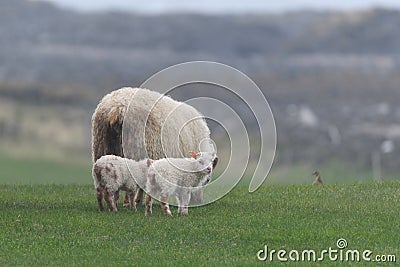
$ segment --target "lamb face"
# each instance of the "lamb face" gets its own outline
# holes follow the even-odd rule
[[[194,152],[190,152],[191,157],[195,159],[195,166],[193,170],[192,171],[201,173],[206,175],[210,175],[216,163],[215,162],[217,161],[217,157],[215,152],[200,152],[196,154]]]

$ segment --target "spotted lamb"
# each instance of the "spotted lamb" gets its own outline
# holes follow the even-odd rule
[[[119,197],[119,190],[123,190],[126,191],[129,199],[129,205],[132,211],[136,211],[136,203],[134,200],[135,194],[138,188],[138,183],[145,183],[148,169],[151,163],[151,159],[147,159],[139,161],[128,159],[113,155],[107,155],[101,157],[94,163],[92,171],[96,193],[100,211],[104,211],[104,208],[102,200],[104,198],[108,205],[110,211],[117,211],[116,203]]]

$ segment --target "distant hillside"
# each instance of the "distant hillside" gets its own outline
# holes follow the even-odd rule
[[[304,11],[273,15],[212,16],[188,14],[175,14],[147,16],[116,12],[87,14],[59,9],[47,3],[18,0],[1,0],[0,5],[0,57],[2,63],[0,67],[0,81],[82,84],[87,85],[106,85],[142,80],[150,74],[166,66],[184,61],[201,59],[219,61],[230,64],[250,73],[292,70],[299,67],[327,64],[342,66],[347,58],[336,55],[352,55],[357,68],[367,64],[374,66],[375,61],[380,65],[385,64],[384,55],[397,55],[400,51],[400,35],[394,34],[400,27],[400,12],[381,9],[346,13],[326,12],[321,13]],[[394,63],[398,65],[399,60],[397,56]],[[309,58],[309,54],[320,55]],[[364,59],[365,55],[375,55]]]

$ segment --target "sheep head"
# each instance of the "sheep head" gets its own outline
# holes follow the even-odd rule
[[[199,172],[207,174],[211,174],[212,171],[215,165],[215,161],[217,161],[217,157],[216,152],[202,152],[196,153],[190,150],[189,154],[195,161],[196,165],[197,163],[197,168],[196,168]]]

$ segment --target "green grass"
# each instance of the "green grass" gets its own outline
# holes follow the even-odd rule
[[[36,158],[28,157],[24,158],[7,156],[0,154],[0,184],[50,184],[48,183],[56,184],[92,184],[93,180],[91,173],[91,168],[89,159],[81,163],[72,162],[74,161],[67,162],[59,160],[54,160],[40,157]]]
[[[299,250],[312,249],[319,251],[330,247],[335,248],[337,239],[346,238],[349,249],[370,250],[375,254],[395,254],[400,261],[400,221],[399,217],[400,203],[400,182],[313,186],[307,185],[277,186],[264,186],[251,195],[245,186],[238,187],[222,199],[210,205],[189,209],[189,217],[176,217],[176,208],[172,208],[173,218],[164,217],[159,206],[155,204],[152,216],[145,218],[142,206],[136,214],[122,208],[116,214],[98,212],[93,187],[88,185],[4,185],[0,187],[0,266],[186,266],[271,266],[271,262],[259,262],[255,254],[266,245],[271,249]],[[326,260],[320,266],[341,266],[343,262],[334,263]],[[296,262],[294,266],[309,266],[310,262],[302,263]],[[273,265],[278,264],[276,257]],[[387,263],[383,266],[395,265]]]
[[[0,184],[92,184],[91,167],[91,160],[88,154],[68,158],[61,155],[55,155],[51,158],[47,153],[45,156],[35,157],[31,156],[31,152],[28,148],[25,156],[0,154]],[[265,184],[291,185],[294,184],[311,184],[315,178],[311,173],[317,168],[308,164],[299,164],[290,166],[284,165],[273,168],[267,178]],[[369,182],[373,181],[372,172],[365,170],[358,170],[339,163],[331,163],[318,167],[322,174],[323,181],[328,184],[333,184],[337,183],[350,184],[358,182]],[[400,178],[398,173],[383,173],[384,180],[399,180]],[[249,184],[250,178],[246,176],[239,183],[244,184]],[[217,168],[214,177],[218,177],[219,172],[224,171]],[[0,152],[2,147],[0,145]]]

